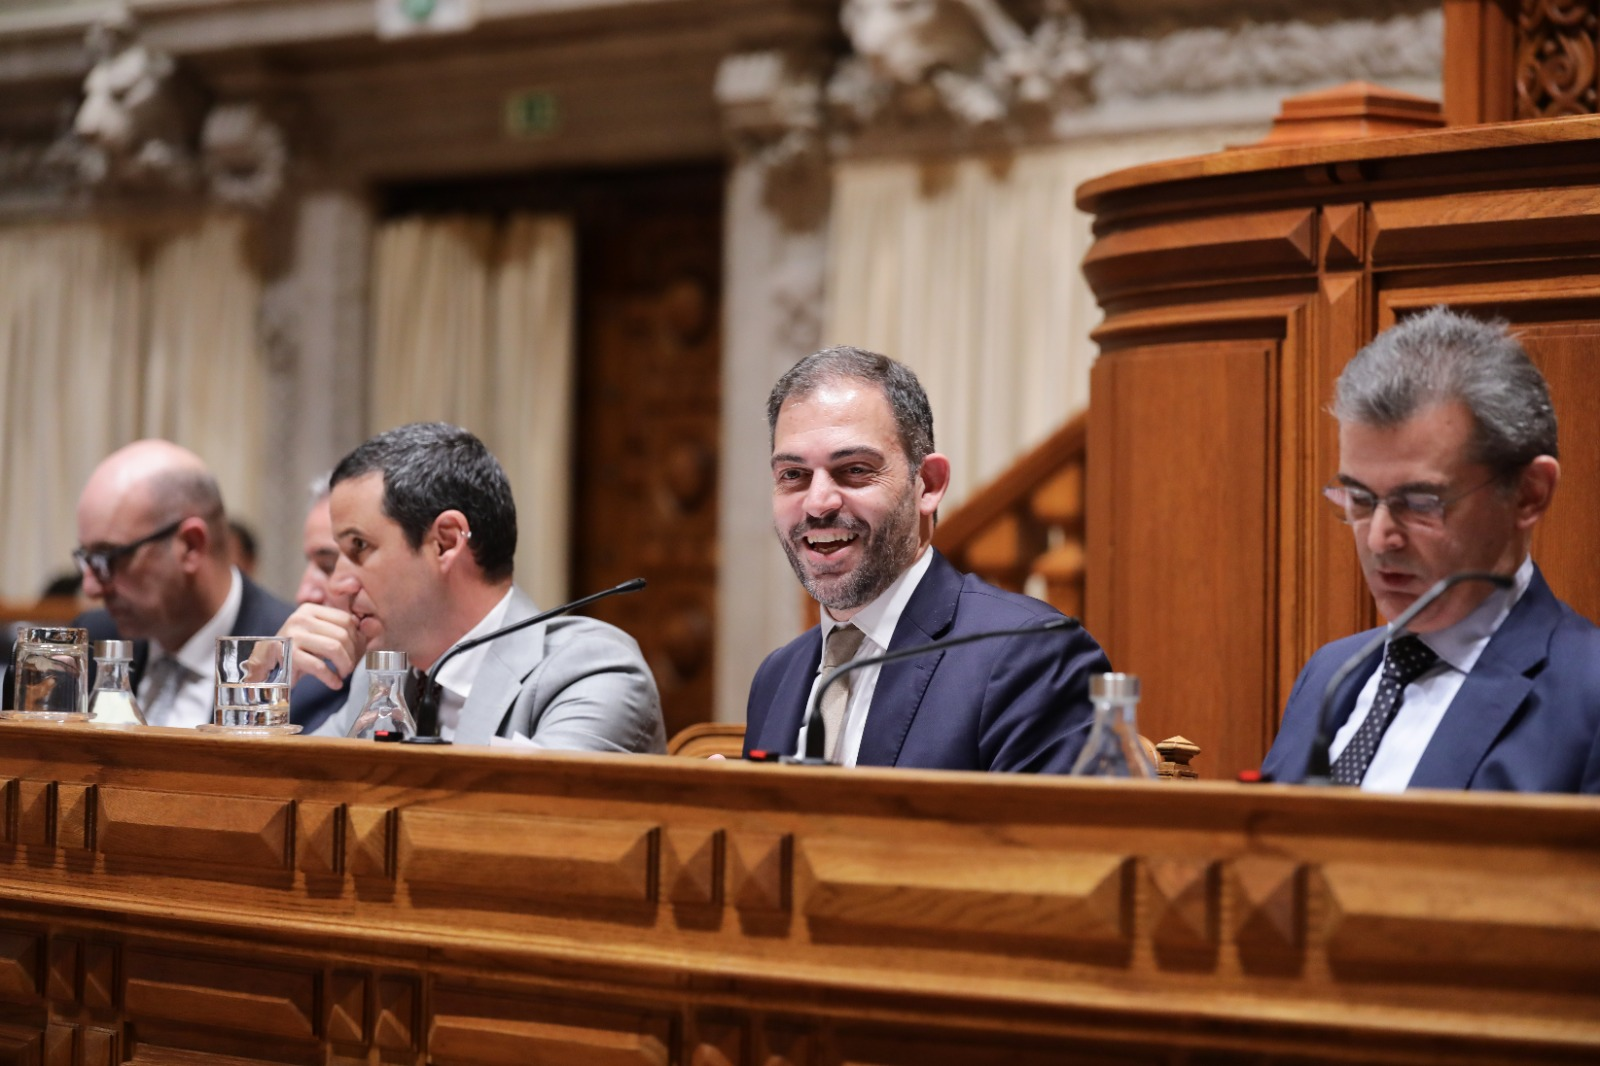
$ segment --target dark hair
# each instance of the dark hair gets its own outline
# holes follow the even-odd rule
[[[238,548],[238,555],[242,559],[252,563],[256,560],[258,551],[257,540],[253,532],[242,522],[236,519],[230,519],[228,523],[230,533]]]
[[[1469,458],[1507,477],[1540,455],[1558,456],[1557,424],[1545,379],[1503,321],[1484,322],[1440,306],[1402,321],[1377,336],[1348,363],[1338,380],[1332,412],[1339,421],[1384,427],[1402,424],[1427,406],[1460,401],[1473,415],[1475,426]]]
[[[791,397],[804,397],[829,382],[841,379],[856,379],[876,385],[889,403],[902,448],[913,472],[919,469],[924,458],[934,451],[933,415],[926,393],[913,371],[903,364],[880,354],[851,346],[836,346],[823,349],[804,357],[779,379],[768,398],[769,449],[774,443],[777,420],[783,404]]]
[[[497,460],[475,435],[457,426],[436,422],[407,424],[370,438],[343,458],[331,474],[330,486],[377,471],[383,476],[383,512],[400,526],[410,547],[417,550],[435,518],[445,510],[457,509],[466,516],[471,533],[470,544],[474,559],[491,582],[511,577],[517,540],[516,511],[508,479]]]

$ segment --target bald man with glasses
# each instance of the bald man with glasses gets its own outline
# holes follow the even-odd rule
[[[1545,380],[1507,329],[1438,307],[1391,327],[1355,356],[1339,377],[1332,411],[1339,423],[1339,471],[1324,491],[1335,518],[1349,526],[1365,578],[1381,617],[1393,621],[1439,580],[1469,570],[1509,577],[1507,589],[1476,580],[1458,584],[1356,667],[1333,695],[1329,716],[1331,782],[1392,793],[1413,787],[1600,793],[1600,630],[1556,598],[1529,554],[1534,529],[1550,506],[1560,475],[1556,421]],[[1325,692],[1341,666],[1380,632],[1375,630],[1328,644],[1309,660],[1288,699],[1281,730],[1261,769],[1276,781],[1300,781],[1307,772]]]
[[[88,629],[90,640],[134,639],[133,683],[149,725],[192,727],[212,720],[215,638],[227,635],[275,634],[290,616],[290,607],[244,577],[229,560],[226,516],[220,491],[213,475],[196,454],[165,440],[141,440],[112,453],[94,469],[80,496],[77,511],[79,546],[72,554],[84,576],[84,593],[100,599],[104,607],[81,616],[75,623]]]

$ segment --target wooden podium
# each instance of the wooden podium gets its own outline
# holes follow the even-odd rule
[[[1318,646],[1376,623],[1348,530],[1335,520],[1320,493],[1337,472],[1337,427],[1325,412],[1337,374],[1360,347],[1400,318],[1442,303],[1478,316],[1508,320],[1548,379],[1560,426],[1562,477],[1553,506],[1534,539],[1534,556],[1557,595],[1590,618],[1600,617],[1600,569],[1593,560],[1600,531],[1600,390],[1595,386],[1600,327],[1600,114],[1320,143],[1271,144],[1129,169],[1084,184],[1077,202],[1095,216],[1096,239],[1083,265],[1106,316],[1096,333],[1102,353],[1093,370],[1088,452],[1086,621],[1117,667],[1143,679],[1140,725],[1149,736],[1182,733],[1204,748],[1203,774],[1226,778],[1261,764],[1296,676]]]
[[[3,724],[0,739],[0,1062],[66,1066],[147,1063],[733,1064],[1384,1063],[1595,1062],[1600,1056],[1600,804],[1579,798],[1422,794],[1390,799],[1346,792],[750,765],[657,757],[546,756],[295,739],[252,741],[187,733]]]

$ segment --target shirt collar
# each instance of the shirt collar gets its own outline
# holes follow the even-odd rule
[[[161,648],[162,653],[175,659],[194,675],[209,678],[215,674],[215,646],[217,638],[232,634],[235,628],[242,600],[243,579],[237,568],[230,568],[231,577],[229,590],[219,610],[174,653]]]
[[[919,558],[896,578],[878,597],[863,607],[846,623],[835,621],[824,608],[821,612],[821,635],[824,643],[833,629],[845,624],[854,624],[880,652],[888,649],[904,609],[931,564],[933,553],[932,548],[925,548]]]
[[[446,662],[434,679],[442,689],[464,700],[468,697],[483,657],[488,652],[488,644],[483,644],[465,651]],[[478,623],[455,643],[459,644],[486,634],[501,627],[508,610],[514,590],[508,589],[504,597],[483,616]]]
[[[1423,642],[1443,661],[1463,673],[1469,673],[1492,637],[1530,585],[1534,569],[1531,556],[1526,556],[1514,575],[1512,587],[1505,589],[1495,589],[1468,615],[1450,627],[1420,636]]]

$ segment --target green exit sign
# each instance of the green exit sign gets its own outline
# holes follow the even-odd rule
[[[547,136],[555,131],[559,123],[559,113],[556,95],[548,90],[527,90],[515,93],[508,97],[504,106],[504,126],[507,134],[514,137],[534,137]]]

